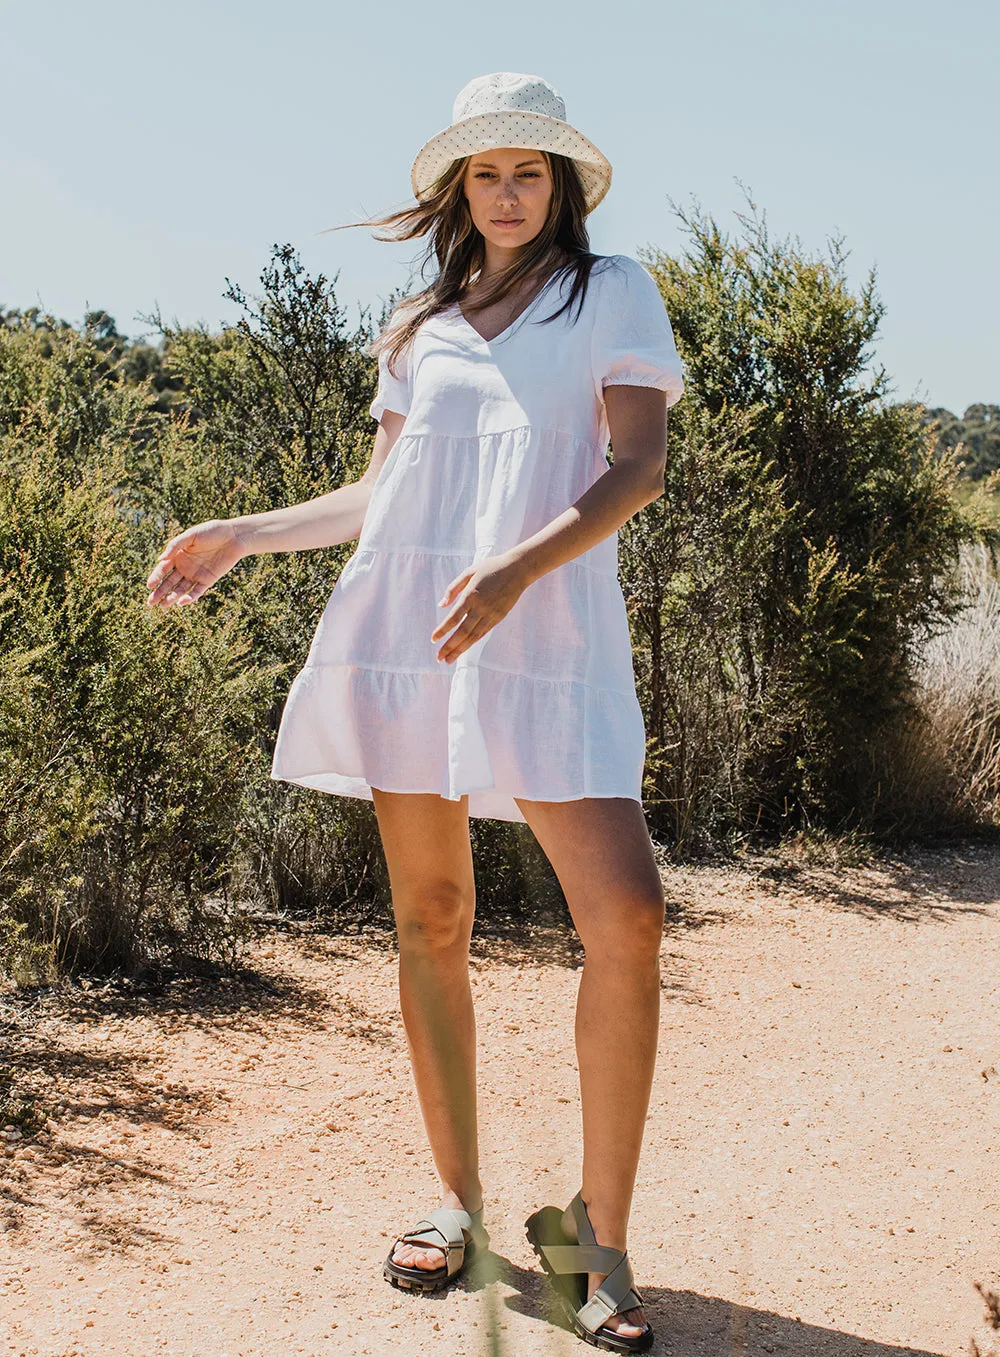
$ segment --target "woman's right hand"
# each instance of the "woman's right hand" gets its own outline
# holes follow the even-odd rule
[[[162,606],[183,605],[194,601],[210,588],[247,553],[231,520],[211,520],[187,529],[168,541],[147,580],[147,586],[150,591],[146,606]]]

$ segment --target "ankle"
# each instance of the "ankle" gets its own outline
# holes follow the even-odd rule
[[[589,1201],[581,1194],[594,1235],[598,1245],[613,1248],[625,1253],[627,1246],[627,1232],[628,1220],[627,1215],[623,1218],[621,1212],[604,1206],[599,1199]]]
[[[450,1209],[465,1210],[473,1215],[483,1207],[483,1196],[481,1186],[478,1182],[470,1185],[460,1193],[442,1184],[441,1193],[441,1205]]]

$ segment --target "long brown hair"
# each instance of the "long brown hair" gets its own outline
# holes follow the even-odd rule
[[[424,321],[454,304],[485,261],[485,241],[475,226],[462,188],[469,156],[455,160],[440,176],[425,199],[403,209],[353,224],[389,228],[389,233],[374,238],[394,242],[429,236],[419,271],[423,277],[432,257],[437,259],[437,274],[427,287],[399,302],[393,314],[396,318],[373,342],[369,351],[375,357],[384,349],[392,372],[396,362]],[[569,295],[560,309],[542,323],[554,320],[578,298],[583,307],[592,266],[600,256],[592,253],[585,223],[586,209],[584,189],[573,159],[541,150],[549,166],[553,187],[549,213],[544,226],[471,308],[477,312],[502,299],[534,273],[573,273],[573,284]]]

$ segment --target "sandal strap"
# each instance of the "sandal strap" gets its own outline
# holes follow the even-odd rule
[[[623,1254],[617,1267],[612,1271],[590,1299],[577,1312],[578,1321],[593,1334],[601,1328],[611,1316],[643,1305],[642,1297],[634,1290],[634,1279],[627,1255]]]
[[[418,1246],[438,1248],[445,1253],[448,1277],[452,1276],[462,1267],[468,1242],[474,1239],[477,1245],[488,1244],[488,1237],[482,1226],[482,1208],[474,1213],[445,1207],[441,1207],[432,1212],[399,1237],[400,1242],[414,1244]],[[464,1231],[469,1234],[471,1240],[467,1240]]]
[[[553,1259],[552,1266],[556,1271],[595,1272],[606,1273],[605,1279],[595,1293],[577,1312],[577,1318],[589,1332],[594,1333],[613,1315],[643,1305],[642,1298],[636,1290],[631,1265],[626,1253],[598,1243],[579,1191],[568,1208],[576,1223],[578,1244],[547,1249],[545,1254],[562,1253],[560,1268]]]
[[[542,1244],[541,1248],[554,1272],[558,1274],[571,1274],[585,1272],[598,1272],[602,1274],[610,1274],[618,1265],[622,1257],[621,1251],[606,1246],[574,1244],[562,1245],[552,1245]]]

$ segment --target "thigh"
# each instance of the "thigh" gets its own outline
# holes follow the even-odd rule
[[[548,802],[517,799],[517,803],[559,880],[575,923],[584,941],[602,935],[612,938],[621,923],[646,921],[654,931],[661,931],[664,902],[663,888],[641,803],[631,798],[589,798],[570,801]]]
[[[474,877],[470,838],[467,795],[456,803],[436,794],[388,792],[372,787],[373,801],[386,860],[395,905],[414,899],[437,900],[442,904],[453,895],[463,902],[474,900]]]

